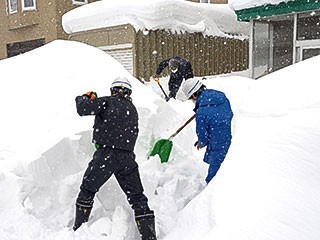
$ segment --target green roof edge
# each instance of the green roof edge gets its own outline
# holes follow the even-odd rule
[[[274,15],[286,14],[311,10],[319,9],[320,7],[320,0],[295,0],[297,1],[282,2],[276,5],[270,4],[265,5],[252,8],[237,10],[235,12],[237,15],[238,21],[248,21],[251,19],[256,19],[262,17]]]

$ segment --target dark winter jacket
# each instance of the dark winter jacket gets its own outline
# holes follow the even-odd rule
[[[193,78],[193,73],[191,64],[188,60],[178,57],[172,57],[178,61],[178,69],[176,73],[171,72],[170,78],[168,84],[169,90],[173,98],[174,97],[175,97],[178,91],[183,80],[186,80],[190,78]],[[160,63],[156,72],[157,75],[160,75],[163,70],[169,65],[169,61],[173,58],[169,58],[165,60],[164,60]]]
[[[196,131],[198,138],[198,144],[202,147],[207,146],[207,147],[204,159],[205,162],[211,164],[215,162],[221,164],[225,157],[229,148],[231,141],[231,122],[233,115],[229,101],[223,92],[213,90],[204,90],[201,94],[197,100],[196,105],[194,110],[196,114]]]
[[[98,144],[101,148],[105,146],[129,151],[133,151],[138,134],[138,114],[136,109],[131,100],[120,96],[109,96],[93,99],[92,100],[85,96],[78,96],[76,99],[76,103],[77,111],[80,116],[95,115],[93,138],[93,142]]]

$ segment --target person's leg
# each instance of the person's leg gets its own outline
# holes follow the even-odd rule
[[[114,171],[114,166],[111,160],[113,155],[111,149],[105,149],[101,148],[95,152],[93,158],[88,165],[87,169],[84,175],[76,203],[76,215],[75,222],[73,227],[74,231],[78,229],[83,223],[88,221],[93,205],[95,193],[99,191],[100,187],[110,178]]]
[[[220,166],[219,162],[218,164],[216,163],[212,163],[211,165],[210,163],[208,170],[208,174],[205,180],[207,184],[211,181],[216,174],[220,167]]]
[[[147,197],[143,193],[143,187],[141,181],[137,163],[134,160],[135,157],[133,153],[127,153],[124,157],[126,158],[125,162],[126,162],[125,166],[114,174],[119,184],[123,191],[126,195],[129,203],[134,211],[136,221],[142,240],[156,240],[155,225],[155,221],[154,212],[150,209],[148,205],[148,201]]]

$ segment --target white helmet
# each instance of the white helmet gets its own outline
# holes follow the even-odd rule
[[[198,91],[203,84],[202,84],[200,80],[195,78],[190,78],[192,79],[185,80],[182,85],[181,89],[184,94],[186,98],[185,100],[188,100],[194,93]]]
[[[132,87],[128,79],[124,77],[119,77],[115,79],[111,85],[111,88],[118,87],[122,87],[126,88],[130,90],[132,90]]]

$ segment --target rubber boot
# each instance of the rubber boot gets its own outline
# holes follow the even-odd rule
[[[142,240],[156,240],[155,225],[155,219],[153,211],[150,212],[150,213],[142,215],[136,216],[135,218],[140,235]]]
[[[74,231],[76,231],[82,224],[83,223],[87,222],[89,218],[93,206],[93,202],[77,202],[76,205],[76,216],[73,228]]]

